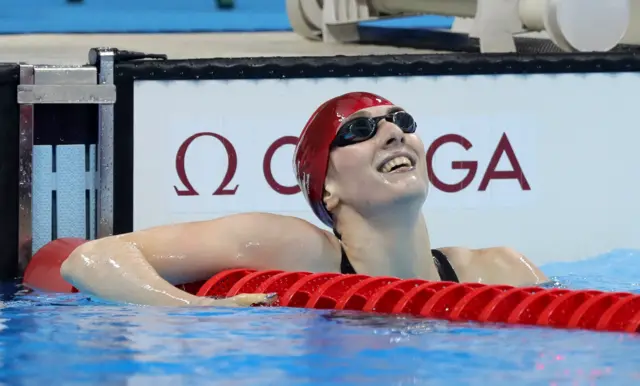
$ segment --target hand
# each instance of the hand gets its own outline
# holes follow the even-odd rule
[[[229,307],[248,307],[254,305],[270,305],[277,300],[277,293],[271,293],[269,294],[240,294],[232,297],[216,299],[215,298],[203,297],[192,303],[193,305],[200,306]]]

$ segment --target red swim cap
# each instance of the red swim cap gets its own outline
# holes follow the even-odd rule
[[[307,201],[318,218],[329,227],[333,227],[333,220],[326,208],[323,201],[324,185],[329,160],[330,146],[342,121],[352,114],[365,108],[384,105],[392,105],[391,102],[377,95],[366,92],[352,92],[331,99],[321,105],[313,114],[305,126],[300,136],[299,141],[294,153],[294,169],[299,186]]]

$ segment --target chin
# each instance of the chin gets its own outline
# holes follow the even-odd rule
[[[406,206],[414,206],[420,208],[426,200],[428,189],[426,183],[421,183],[419,180],[414,183],[404,184],[397,184],[390,186],[386,186],[391,190],[387,200],[380,200],[386,202],[383,204],[397,206],[397,205]]]
[[[421,207],[426,200],[429,185],[427,180],[413,171],[404,173],[393,173],[383,174],[376,171],[372,176],[375,180],[363,181],[356,190],[359,194],[358,205],[366,204],[369,209],[378,208],[381,210],[385,210],[391,207],[406,206],[410,207],[414,206]]]
[[[391,190],[393,195],[400,197],[408,196],[409,197],[417,196],[426,199],[428,188],[428,182],[413,172],[406,173],[390,174],[386,175],[382,174],[382,179],[384,186],[380,189],[387,189]]]

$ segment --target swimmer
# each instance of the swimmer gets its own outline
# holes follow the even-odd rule
[[[224,299],[213,299],[194,296],[176,288],[176,284],[205,280],[222,270],[240,268],[320,272],[356,273],[374,276],[391,276],[404,279],[417,278],[432,281],[470,282],[519,286],[540,284],[549,281],[540,270],[522,254],[508,247],[473,249],[462,247],[432,248],[427,223],[422,211],[429,185],[424,145],[417,133],[417,125],[410,113],[380,96],[365,92],[352,92],[326,101],[311,116],[301,134],[294,156],[294,170],[301,189],[314,214],[334,232],[329,232],[299,218],[265,213],[243,213],[207,221],[171,224],[90,241],[77,248],[61,266],[62,277],[80,290],[107,300],[149,305],[188,306],[240,306],[273,302],[273,296],[265,294],[246,294]]]

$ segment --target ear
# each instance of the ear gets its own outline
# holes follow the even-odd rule
[[[339,199],[334,184],[327,179],[324,189],[323,201],[328,211],[330,212],[334,211],[337,207],[339,203]]]

